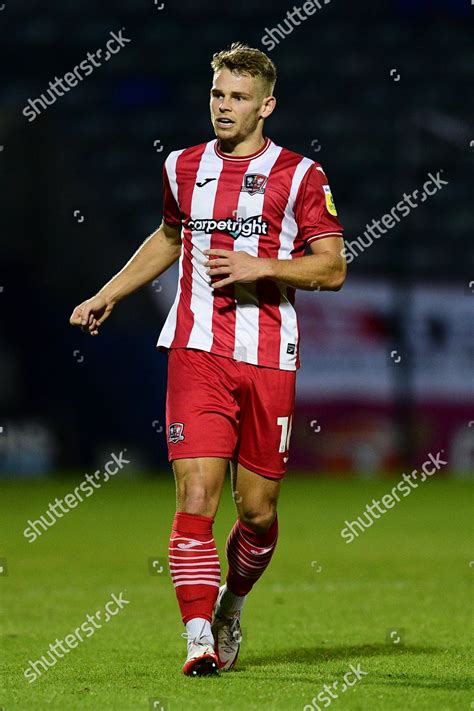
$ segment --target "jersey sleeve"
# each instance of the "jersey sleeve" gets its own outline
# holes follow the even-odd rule
[[[165,161],[163,168],[163,221],[170,226],[177,227],[181,226],[182,220],[181,212],[172,191]]]
[[[343,228],[337,216],[337,212],[327,178],[321,166],[315,163],[307,171],[298,190],[294,208],[295,218],[301,235],[306,245],[315,240],[335,234],[343,235]]]

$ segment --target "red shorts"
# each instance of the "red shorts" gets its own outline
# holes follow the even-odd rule
[[[203,457],[222,457],[237,461],[249,470],[270,478],[281,479],[285,474],[294,405],[296,372],[259,366],[198,350],[186,348],[174,348],[169,350],[166,413],[168,456],[170,462],[176,459]]]

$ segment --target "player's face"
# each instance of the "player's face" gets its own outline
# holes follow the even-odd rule
[[[266,107],[264,84],[259,78],[233,73],[226,67],[214,74],[210,100],[211,119],[216,136],[221,140],[235,144],[243,141],[256,132],[266,116],[266,112],[271,113]]]

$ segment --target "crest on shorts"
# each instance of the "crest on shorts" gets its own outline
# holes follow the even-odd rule
[[[179,422],[169,424],[168,438],[168,442],[176,443],[185,439],[183,432],[184,428],[184,424]]]
[[[245,174],[244,176],[243,185],[241,189],[242,192],[246,192],[252,195],[259,193],[264,193],[268,177],[262,174]]]

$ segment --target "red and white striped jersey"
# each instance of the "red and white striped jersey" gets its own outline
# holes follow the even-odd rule
[[[163,168],[163,219],[168,225],[181,226],[182,248],[179,263],[179,279],[176,297],[158,340],[157,348],[195,348],[257,365],[295,371],[300,365],[298,320],[294,309],[295,289],[273,280],[265,279],[250,283],[236,283],[213,291],[204,263],[209,259],[202,252],[207,248],[245,251],[255,257],[293,259],[303,256],[308,242],[342,232],[326,176],[321,166],[313,160],[274,144],[268,137],[259,152],[243,157],[232,157],[221,153],[217,140],[169,153]]]

